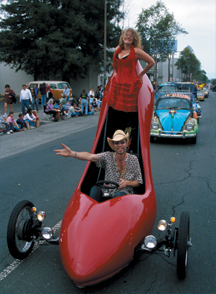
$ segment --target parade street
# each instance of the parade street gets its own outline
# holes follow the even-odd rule
[[[106,293],[115,294],[123,293],[152,294],[212,294],[216,292],[215,285],[215,261],[216,237],[215,233],[216,221],[215,217],[216,175],[216,139],[215,135],[216,127],[216,93],[210,91],[209,97],[204,102],[200,102],[202,109],[202,118],[200,119],[197,143],[193,145],[183,140],[171,140],[164,139],[150,145],[152,174],[157,201],[157,215],[155,224],[152,234],[158,237],[163,234],[157,231],[157,222],[161,219],[168,220],[174,214],[177,224],[181,213],[184,209],[190,213],[190,232],[192,240],[192,246],[189,251],[189,266],[186,279],[180,282],[176,273],[176,256],[166,257],[163,252],[150,255],[144,254],[115,276],[106,281],[91,287],[79,289],[67,275],[61,263],[58,246],[42,242],[36,247],[32,254],[22,261],[15,260],[8,251],[6,238],[8,221],[12,210],[17,203],[22,200],[29,200],[40,210],[44,210],[47,215],[44,224],[53,228],[58,234],[64,212],[82,174],[86,163],[75,159],[56,156],[53,150],[61,148],[61,142],[78,151],[91,151],[96,130],[99,112],[92,116],[45,124],[37,129],[13,134],[10,136],[2,135],[0,139],[1,151],[1,202],[0,211],[1,215],[0,248],[0,288],[2,294],[37,294],[41,293],[64,294],[92,293],[102,294]]]

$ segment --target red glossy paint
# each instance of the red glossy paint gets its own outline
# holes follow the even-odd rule
[[[73,281],[79,286],[83,287],[98,283],[112,276],[118,272],[132,261],[135,247],[143,240],[145,236],[151,233],[156,217],[156,201],[152,178],[150,160],[150,129],[154,100],[154,96],[151,83],[145,75],[143,85],[140,91],[139,98],[139,119],[141,150],[144,168],[146,190],[143,195],[128,195],[116,198],[100,203],[97,202],[81,192],[80,188],[88,170],[90,163],[88,163],[73,195],[69,203],[63,218],[60,234],[60,253],[63,265],[66,271]],[[106,103],[103,102],[97,130],[91,153],[94,153],[100,136],[107,113],[108,107]],[[137,70],[138,74],[142,69],[138,63]]]

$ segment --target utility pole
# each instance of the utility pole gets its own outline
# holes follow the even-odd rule
[[[107,39],[107,5],[106,0],[105,0],[104,9],[104,87],[105,89],[106,81],[106,55]]]

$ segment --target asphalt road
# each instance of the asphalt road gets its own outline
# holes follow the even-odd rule
[[[96,116],[92,118],[91,124],[86,120],[90,118],[79,118],[71,122],[77,125],[74,130],[69,121],[60,122],[65,131],[59,136],[60,131],[53,129],[54,124],[43,126],[39,129],[29,132],[38,131],[38,138],[42,138],[43,133],[49,130],[54,136],[47,141],[39,140],[39,142],[35,147],[31,145],[24,151],[13,147],[10,154],[1,159],[1,202],[0,211],[1,215],[0,248],[0,285],[1,293],[9,294],[22,293],[30,294],[49,293],[56,294],[79,293],[147,293],[153,294],[158,293],[211,294],[216,293],[215,268],[215,253],[216,249],[215,224],[216,165],[215,152],[216,140],[215,136],[216,124],[215,116],[216,102],[216,93],[211,92],[209,97],[202,103],[202,116],[200,120],[197,144],[193,145],[177,140],[162,140],[158,143],[151,144],[151,157],[152,171],[157,201],[157,220],[152,233],[159,237],[161,236],[156,229],[158,219],[169,219],[172,215],[176,216],[178,224],[181,211],[186,210],[190,213],[192,245],[189,254],[189,266],[187,278],[182,281],[178,280],[176,273],[176,257],[166,257],[161,254],[143,255],[113,278],[97,285],[79,290],[65,272],[61,263],[58,246],[43,243],[26,259],[21,263],[10,256],[6,243],[6,233],[9,216],[16,203],[24,199],[31,200],[39,210],[44,210],[47,214],[45,225],[58,228],[68,202],[85,167],[85,162],[55,156],[53,150],[60,147],[62,142],[70,146],[75,150],[90,151],[96,130]],[[7,139],[8,148],[20,140],[20,134],[14,134],[14,137],[5,135],[0,138],[2,146],[2,139]],[[23,137],[23,145],[26,145],[26,137]],[[85,125],[89,128],[85,131]],[[22,136],[27,136],[28,132]]]

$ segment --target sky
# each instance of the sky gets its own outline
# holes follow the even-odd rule
[[[166,6],[169,12],[174,14],[175,19],[181,27],[185,29],[189,34],[181,34],[177,36],[177,40],[178,44],[177,51],[182,51],[188,45],[192,48],[197,58],[201,63],[201,69],[206,71],[206,74],[209,79],[216,78],[216,0],[163,0],[163,2]],[[124,22],[124,27],[130,27],[134,28],[139,14],[141,13],[142,9],[147,9],[156,4],[157,0],[124,0],[125,4],[125,10],[127,14],[126,20]],[[176,52],[175,57],[179,56],[179,52]],[[4,4],[5,0],[0,1]]]
[[[170,13],[174,13],[174,17],[178,24],[188,32],[188,34],[179,34],[177,37],[177,51],[182,51],[187,45],[191,46],[197,59],[201,62],[201,69],[206,71],[206,74],[209,79],[216,78],[216,0],[164,0],[163,2]],[[125,28],[130,27],[135,28],[138,16],[142,11],[142,9],[147,9],[156,4],[157,0],[125,0],[125,9],[127,12],[127,17],[124,24]],[[174,57],[178,57],[179,53],[177,52]]]

